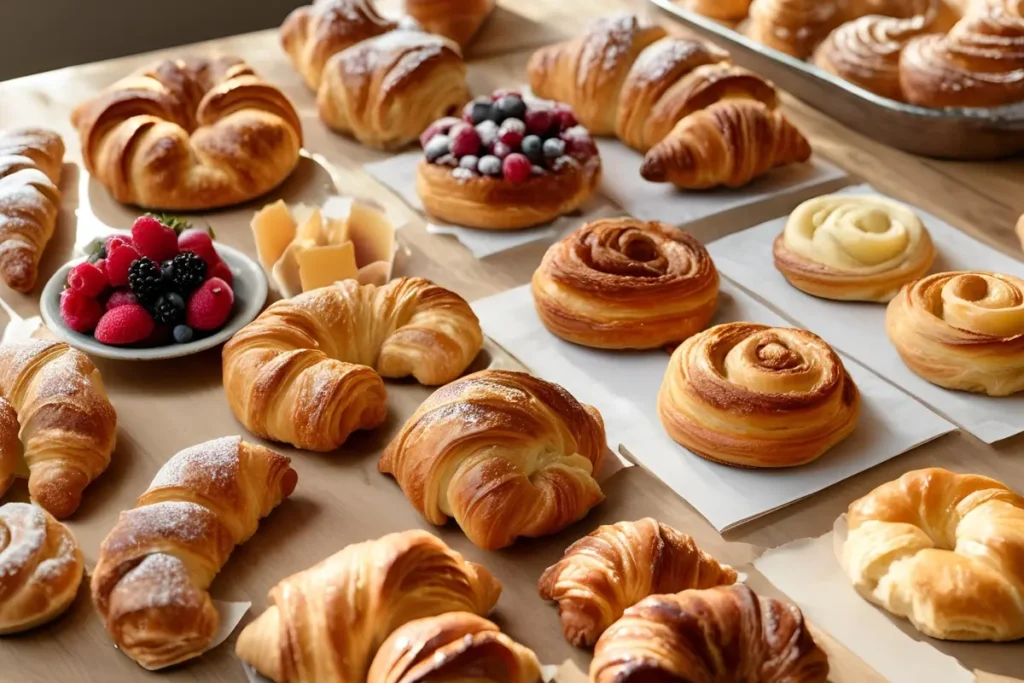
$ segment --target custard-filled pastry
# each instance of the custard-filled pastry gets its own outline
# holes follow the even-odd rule
[[[850,0],[754,0],[750,7],[750,20],[747,33],[753,40],[800,59],[809,57],[830,32],[846,21],[855,18],[851,13]]]
[[[886,317],[886,333],[908,367],[925,380],[946,388],[1004,397],[1024,390],[1024,280],[1013,276],[989,272],[971,271],[934,274],[905,286],[889,305]]]
[[[682,6],[705,16],[724,21],[737,21],[746,17],[751,4],[751,0],[681,0]]]
[[[793,286],[811,295],[834,300],[888,302],[897,294],[902,286],[923,276],[935,261],[936,251],[929,234],[919,217],[905,205],[879,196],[838,194],[819,197],[801,204],[790,216],[784,230],[775,241],[773,250],[776,267]]]
[[[993,479],[934,468],[909,472],[897,480],[884,484],[850,506],[847,516],[849,534],[840,552],[843,567],[860,595],[898,617],[907,618],[920,632],[938,639],[973,641],[1009,641],[1024,638],[1024,549],[1024,498]]]
[[[405,12],[414,19],[427,31],[449,38],[464,47],[470,42],[493,11],[496,5],[496,0],[404,0]]]
[[[630,607],[649,595],[732,584],[738,576],[731,567],[721,564],[698,547],[694,539],[649,517],[641,520],[602,526],[570,546],[561,560],[546,570],[539,581],[539,592],[543,599],[557,601],[565,638],[575,646],[593,646],[600,635]]]
[[[829,666],[826,654],[817,646],[800,610],[794,605],[771,598],[759,597],[743,583],[700,590],[688,590],[674,594],[651,596],[625,611],[624,616],[609,628],[597,643],[590,669],[590,682],[595,683],[641,683],[645,681],[713,681],[717,683],[825,683],[828,679]]]
[[[718,300],[719,275],[707,251],[692,235],[666,224],[623,218],[600,220],[589,224],[549,248],[532,281],[532,290],[539,317],[551,332],[568,341],[591,347],[615,349],[650,349],[681,341],[703,329],[714,315]]]
[[[518,536],[537,537],[552,534],[583,518],[604,496],[594,477],[607,448],[602,418],[595,408],[582,405],[561,387],[521,372],[489,370],[472,374],[442,388],[425,401],[388,446],[379,463],[379,470],[394,477],[414,506],[431,524],[444,525],[452,516],[473,543],[486,550],[510,546]]]
[[[16,633],[40,626],[54,619],[68,608],[76,597],[84,572],[83,556],[71,531],[43,509],[37,506],[23,503],[8,503],[0,507],[0,635]]]
[[[820,338],[805,330],[777,328],[751,323],[737,322],[716,326],[685,341],[672,355],[658,398],[658,414],[669,436],[690,451],[714,462],[743,467],[788,467],[810,463],[853,432],[860,412],[860,393],[836,352]]]

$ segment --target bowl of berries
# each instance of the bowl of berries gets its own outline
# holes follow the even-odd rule
[[[239,251],[215,242],[212,231],[193,227],[181,219],[147,214],[137,219],[129,233],[115,233],[86,247],[87,257],[70,262],[57,271],[44,288],[41,299],[41,314],[49,329],[65,342],[91,355],[119,360],[157,360],[190,355],[219,345],[256,317],[267,299],[268,283],[260,266]]]
[[[525,228],[544,224],[579,208],[592,194],[600,181],[601,163],[597,148],[588,131],[578,123],[570,107],[561,103],[525,100],[517,91],[501,90],[490,96],[478,97],[466,105],[461,118],[445,117],[432,123],[420,138],[425,156],[417,168],[416,189],[428,213],[448,223],[480,229],[505,230]]]

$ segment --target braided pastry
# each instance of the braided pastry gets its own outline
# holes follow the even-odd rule
[[[905,286],[889,305],[886,318],[886,330],[891,341],[908,367],[923,379],[943,387],[997,396],[1005,396],[1024,390],[1024,280],[1013,276],[984,272],[951,272],[932,275]]]
[[[443,36],[464,47],[470,42],[493,11],[496,5],[496,0],[404,0],[405,11],[425,29],[429,32]]]
[[[541,320],[551,332],[568,341],[597,348],[656,348],[685,339],[704,328],[717,308],[719,276],[705,247],[688,233],[665,224],[625,218],[602,220],[591,223],[549,248],[532,281],[533,296]]]
[[[748,33],[753,40],[800,59],[809,57],[817,46],[836,28],[852,17],[849,0],[754,0],[749,9],[750,18]]]

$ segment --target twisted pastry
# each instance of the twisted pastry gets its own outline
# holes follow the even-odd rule
[[[606,449],[603,421],[595,408],[581,405],[565,389],[524,373],[490,370],[472,374],[440,389],[424,402],[386,449],[379,463],[379,471],[393,475],[416,509],[432,524],[443,525],[452,516],[472,542],[485,550],[510,546],[518,536],[537,537],[554,533],[579,520],[604,497],[594,477]]]
[[[404,0],[405,12],[414,19],[425,29],[431,33],[438,34],[454,41],[463,48],[470,42],[493,11],[496,5],[496,0]]]
[[[847,517],[850,532],[841,551],[844,567],[857,591],[867,600],[912,623],[920,632],[938,639],[1007,641],[1024,638],[1024,564],[1024,498],[997,481],[978,475],[964,475],[937,468],[913,471],[880,487],[850,506]]]
[[[27,630],[51,621],[68,608],[75,598],[84,572],[84,564],[82,554],[71,531],[43,509],[36,506],[22,503],[8,503],[0,507],[0,636]]]
[[[122,651],[146,669],[159,669],[196,657],[205,651],[217,631],[219,617],[207,589],[236,546],[255,534],[259,521],[293,492],[298,478],[286,459],[262,447],[243,442],[240,437],[227,437],[188,448],[167,461],[132,509],[122,512],[117,523],[103,542],[91,584],[93,601],[112,639]]]
[[[381,287],[348,280],[273,304],[253,322],[235,334],[223,349],[224,383],[228,400],[237,418],[252,432],[264,438],[283,441],[308,450],[329,451],[338,448],[355,429],[371,429],[381,424],[386,416],[386,391],[381,377],[399,378],[411,375],[423,384],[436,385],[451,381],[466,369],[482,347],[482,333],[477,318],[463,298],[422,278],[401,278]]]
[[[338,681],[370,681],[376,683],[376,679],[367,677],[373,655],[396,629],[412,621],[451,612],[489,613],[501,594],[501,585],[485,567],[468,561],[429,532],[412,530],[349,546],[312,567],[283,580],[269,592],[271,606],[241,632],[235,649],[239,657],[276,683],[334,683]],[[384,667],[404,644],[395,640],[382,653]]]
[[[463,681],[487,680],[508,683],[539,683],[541,675],[540,664],[534,652],[501,633],[497,626],[486,619],[468,612],[452,612],[441,615],[412,621],[399,628],[384,642],[373,661],[366,679],[366,683],[415,683],[440,680]]]
[[[665,224],[625,218],[602,220],[590,223],[548,249],[532,280],[532,290],[539,317],[551,332],[568,341],[597,348],[656,348],[685,339],[704,328],[717,308],[719,276],[705,247],[688,233]]]
[[[809,331],[738,322],[716,326],[685,341],[672,355],[658,399],[658,413],[668,434],[674,440],[696,454],[719,463],[744,467],[787,467],[810,463],[851,434],[860,412],[860,393],[837,355],[828,344]]]
[[[905,286],[889,305],[886,318],[887,334],[906,365],[920,377],[942,387],[997,396],[1005,396],[1024,390],[1024,280],[1010,275],[972,271],[934,274]]]
[[[598,642],[590,669],[590,682],[595,683],[636,683],[653,680],[712,681],[719,683],[826,683],[829,667],[827,657],[815,642],[798,607],[770,598],[759,597],[743,583],[704,590],[688,590],[672,595],[654,595],[626,610],[624,616],[607,630]]]
[[[283,182],[297,165],[302,144],[301,123],[291,103],[279,89],[258,77],[248,65],[236,58],[224,57],[216,59],[165,60],[120,80],[95,97],[78,105],[71,116],[81,138],[83,162],[90,173],[111,192],[117,201],[160,210],[206,210],[240,203],[264,194]]]
[[[737,21],[747,17],[752,0],[682,0],[683,6],[702,15],[723,21]]]
[[[846,21],[853,18],[848,0],[754,0],[749,9],[750,18],[748,33],[753,40],[800,59],[809,57],[817,46],[836,28]]]
[[[699,548],[692,538],[651,518],[602,526],[570,546],[560,561],[546,570],[538,582],[541,598],[558,602],[564,635],[574,646],[593,646],[603,632],[630,607],[649,595],[732,584],[738,576],[731,567],[723,565]]]
[[[934,261],[936,252],[928,232],[917,215],[906,206],[879,196],[867,195],[827,195],[802,203],[790,216],[784,230],[775,241],[773,250],[776,267],[793,286],[809,294],[827,299],[887,302],[895,296],[903,285],[924,276]]]
[[[810,144],[781,112],[768,109],[763,103],[748,99],[727,99],[695,113],[680,121],[670,133],[647,153],[641,168],[641,175],[651,182],[670,182],[683,189],[695,190],[712,188],[718,186],[741,187],[776,167],[809,160],[811,153]]]

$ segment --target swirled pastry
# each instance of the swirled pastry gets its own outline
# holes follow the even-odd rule
[[[552,534],[583,518],[604,496],[594,477],[604,456],[606,445],[603,421],[595,408],[582,405],[561,387],[521,372],[489,370],[469,375],[442,388],[425,401],[388,446],[379,463],[379,470],[394,477],[414,506],[431,524],[444,525],[452,516],[472,542],[484,549],[498,549],[512,544],[518,536],[537,537]]]
[[[749,9],[750,19],[748,34],[753,40],[800,59],[808,58],[830,32],[851,17],[848,0],[754,0]]]
[[[978,475],[966,475],[935,468],[910,472],[878,488],[850,506],[847,517],[850,532],[841,550],[842,563],[856,590],[869,601],[910,622],[924,634],[938,639],[1007,641],[1024,638],[1024,550],[1024,498],[997,481]]]
[[[68,608],[75,598],[84,572],[84,564],[82,554],[71,531],[43,509],[37,506],[23,503],[8,503],[0,507],[0,635],[24,631],[51,621]]]
[[[752,0],[681,0],[682,6],[705,16],[724,21],[737,21],[746,17]]]
[[[716,326],[683,342],[672,355],[658,399],[659,417],[671,438],[694,453],[715,462],[744,467],[787,467],[810,463],[853,432],[860,412],[860,394],[838,355],[823,340],[808,331],[737,322]]]
[[[936,251],[929,234],[919,217],[909,207],[880,196],[839,194],[819,197],[805,202],[792,212],[783,231],[775,241],[773,250],[776,267],[794,287],[814,296],[837,300],[889,302],[903,285],[924,276],[935,260]]]
[[[1010,275],[972,271],[934,274],[907,285],[889,305],[886,318],[886,332],[906,365],[919,376],[942,387],[997,396],[1005,396],[1024,390],[1024,280]]]
[[[719,276],[708,252],[695,238],[683,231],[662,223],[623,218],[600,220],[589,224],[549,248],[532,281],[532,290],[539,317],[552,333],[577,344],[599,348],[624,349],[650,349],[681,341],[703,329],[714,315],[718,299]]]

